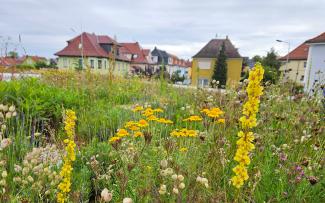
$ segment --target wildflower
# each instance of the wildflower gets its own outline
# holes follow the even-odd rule
[[[155,115],[151,115],[146,118],[150,121],[157,121],[158,119]]]
[[[254,138],[253,133],[249,130],[257,125],[256,115],[258,112],[260,102],[259,98],[263,93],[263,87],[260,86],[260,83],[263,78],[264,70],[260,63],[256,63],[255,67],[250,71],[249,78],[249,82],[246,90],[247,92],[248,98],[247,102],[243,106],[243,110],[242,112],[243,116],[239,119],[243,130],[239,131],[238,135],[239,139],[236,143],[237,145],[237,150],[235,154],[234,160],[238,162],[238,165],[233,168],[233,172],[236,174],[231,179],[232,185],[239,189],[249,177],[248,175],[247,168],[251,161],[249,156],[249,152],[251,152],[255,147],[253,143]]]
[[[160,186],[159,193],[160,194],[162,195],[166,193],[167,188],[166,185],[164,185],[164,184]]]
[[[77,119],[74,111],[70,110],[66,110],[65,119],[64,124],[65,122],[65,129],[67,137],[68,138],[63,141],[66,145],[65,149],[67,153],[66,154],[63,159],[64,163],[61,169],[60,175],[62,179],[58,186],[57,202],[62,203],[64,203],[68,198],[68,193],[70,192],[71,182],[71,176],[73,168],[72,169],[72,164],[75,160],[75,154],[74,150],[76,145],[74,142],[75,124],[75,120]]]
[[[12,142],[10,138],[6,138],[2,140],[1,139],[0,150],[2,150],[8,147]]]
[[[173,188],[173,193],[178,194],[179,192],[180,191],[176,188]]]
[[[185,119],[182,120],[184,121],[202,121],[202,117],[196,115],[192,115],[194,116],[191,116]]]
[[[123,203],[133,203],[133,200],[130,198],[124,198],[123,201]]]
[[[167,168],[168,164],[168,161],[164,159],[165,160],[161,160],[160,162],[160,166],[163,168]]]
[[[179,181],[183,181],[184,180],[184,176],[182,175],[178,175],[177,178]]]
[[[8,175],[6,170],[4,170],[1,175],[3,177],[1,178],[6,178],[7,176]]]
[[[147,121],[143,119],[141,119],[140,121],[139,119],[138,126],[144,128],[142,127],[147,127],[149,125]]]
[[[142,111],[143,109],[143,107],[141,106],[136,106],[131,110],[134,112]]]
[[[10,112],[14,112],[15,110],[15,106],[13,105],[12,104],[9,108],[9,109]]]
[[[217,123],[221,123],[224,124],[225,123],[225,119],[219,119],[218,118]]]
[[[112,199],[112,193],[108,191],[107,187],[106,189],[105,187],[103,191],[102,189],[101,195],[101,199],[105,202],[110,202]]]
[[[185,184],[183,182],[181,183],[180,183],[178,187],[181,189],[184,189],[185,188]]]
[[[158,118],[156,121],[160,123],[169,124],[173,124],[173,121],[172,121],[168,119],[162,118]]]
[[[116,136],[120,137],[124,137],[130,134],[128,132],[126,129],[119,129],[117,133],[116,132]]]
[[[124,127],[129,129],[133,131],[136,131],[140,129],[138,125],[139,124],[133,121],[128,121],[125,125]],[[127,132],[128,131],[124,131],[126,129],[119,129],[123,131],[121,132],[120,131],[120,136],[122,136],[122,137],[127,135]],[[124,135],[125,133],[126,135]]]
[[[215,119],[219,117],[225,113],[219,109],[221,108],[214,107],[216,108],[206,109],[201,110],[201,112],[205,114],[209,117]]]
[[[172,178],[174,181],[177,180],[178,177],[177,174],[173,174],[172,177]]]
[[[157,108],[153,110],[153,112],[162,113],[164,111],[160,108]]]
[[[187,152],[188,150],[188,148],[184,147],[183,147],[178,150],[181,152]]]
[[[114,143],[122,139],[120,138],[122,137],[118,137],[114,136],[115,137],[111,137],[109,140],[109,143]]]
[[[142,115],[146,117],[148,117],[154,114],[154,110],[153,109],[149,107],[150,108],[146,108],[143,112],[142,110]]]
[[[136,138],[139,137],[143,137],[144,136],[142,132],[138,131],[134,133],[134,137]]]

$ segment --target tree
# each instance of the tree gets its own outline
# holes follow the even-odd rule
[[[9,57],[14,58],[18,58],[18,53],[14,51],[10,51],[8,54]]]
[[[174,72],[173,72],[171,76],[171,80],[173,83],[182,82],[186,79],[185,78],[184,76],[180,76],[181,72],[182,71],[178,70]]]
[[[262,63],[262,59],[263,60],[261,56],[257,55],[256,55],[251,59],[255,62],[253,63],[260,62]]]
[[[272,69],[276,69],[274,70],[279,71],[281,64],[281,62],[277,59],[277,55],[274,49],[272,47],[271,49],[263,59],[262,61],[262,65],[265,67],[267,66],[271,68]]]
[[[227,81],[227,62],[226,64],[227,57],[225,51],[225,44],[223,43],[215,64],[214,70],[212,78],[212,80],[219,81],[219,83],[221,86],[225,86]]]

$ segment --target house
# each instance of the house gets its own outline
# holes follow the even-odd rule
[[[170,75],[170,77],[173,73],[177,72],[180,77],[184,77],[185,78],[184,82],[185,84],[189,84],[190,75],[189,74],[190,66],[188,66],[190,62],[183,59],[178,58],[176,55],[170,54],[168,53],[171,62],[167,67],[167,71]]]
[[[67,46],[63,49],[55,54],[58,58],[58,69],[83,69],[90,68],[92,71],[102,73],[108,73],[110,68],[112,68],[114,74],[119,75],[124,75],[130,73],[130,61],[127,57],[120,53],[121,45],[115,40],[108,36],[104,35],[98,35],[85,32],[72,39],[67,42]],[[112,61],[115,61],[115,66],[113,67]]]
[[[309,45],[306,43],[302,43],[288,54],[278,59],[282,62],[280,69],[281,74],[281,78],[284,82],[289,81],[293,81],[297,83],[302,84],[304,83],[305,71],[307,64],[308,53],[309,49]],[[287,62],[288,59],[288,64]]]
[[[306,42],[309,46],[308,56],[307,63],[305,71],[304,84],[305,84],[304,88],[306,92],[316,91],[315,90],[316,84],[324,86],[325,82],[325,32],[321,34],[320,35],[306,41]]]
[[[224,39],[213,39],[208,42],[197,54],[193,56],[192,67],[191,76],[192,74],[192,86],[200,86],[204,87],[209,85],[212,79],[213,72],[217,57],[221,49],[223,44],[225,45],[225,53],[227,57],[227,84],[231,85],[236,83],[240,81],[242,66],[243,59],[228,37]]]
[[[165,70],[169,69],[169,65],[170,66],[172,62],[172,58],[170,56],[166,51],[158,49],[156,46],[151,53],[153,65],[154,66],[154,70],[155,72],[161,70],[163,66]]]
[[[17,58],[6,56],[4,57],[0,57],[0,67],[4,67],[7,68],[16,66],[20,64],[22,62]]]
[[[19,58],[20,64],[21,65],[25,65],[35,67],[36,64],[41,62],[47,64],[45,65],[49,65],[49,61],[44,57],[36,56],[32,56],[27,55],[23,56]]]
[[[133,42],[135,43],[119,43],[121,44],[120,53],[125,55],[126,56],[129,61],[130,59],[131,72],[148,72],[152,73],[153,69],[150,54],[150,50],[148,49],[144,49],[140,46],[138,42]]]

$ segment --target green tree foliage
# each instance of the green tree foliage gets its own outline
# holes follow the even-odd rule
[[[180,76],[180,72],[182,71],[178,70],[174,72],[173,72],[171,76],[171,81],[174,83],[178,82],[182,82],[186,79],[185,78],[184,76]]]
[[[273,69],[276,69],[276,71],[279,71],[281,64],[281,63],[277,58],[277,54],[273,48],[271,48],[271,49],[267,54],[264,58],[263,56],[262,65],[265,67],[269,67]]]
[[[213,74],[212,79],[213,80],[219,81],[219,83],[221,86],[225,86],[227,81],[227,62],[226,64],[227,57],[225,53],[225,44],[223,43],[215,64],[214,70]]]
[[[14,58],[18,58],[18,53],[14,51],[10,51],[8,54],[8,56]]]

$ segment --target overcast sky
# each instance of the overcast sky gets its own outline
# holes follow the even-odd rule
[[[65,47],[67,41],[83,31],[112,36],[116,35],[118,42],[132,42],[137,41],[145,48],[152,48],[156,46],[180,57],[189,58],[195,54],[211,39],[216,37],[223,38],[228,35],[242,56],[264,55],[272,46],[281,56],[287,52],[287,45],[274,41],[278,39],[290,41],[292,49],[306,40],[316,36],[325,31],[325,0],[164,0],[160,1],[148,0],[36,0],[0,0],[0,47],[4,48],[4,43],[10,36],[11,50],[17,42],[20,33],[23,45],[29,55],[37,55],[49,57],[54,57],[54,53]],[[22,49],[18,45],[18,51],[23,54]]]

